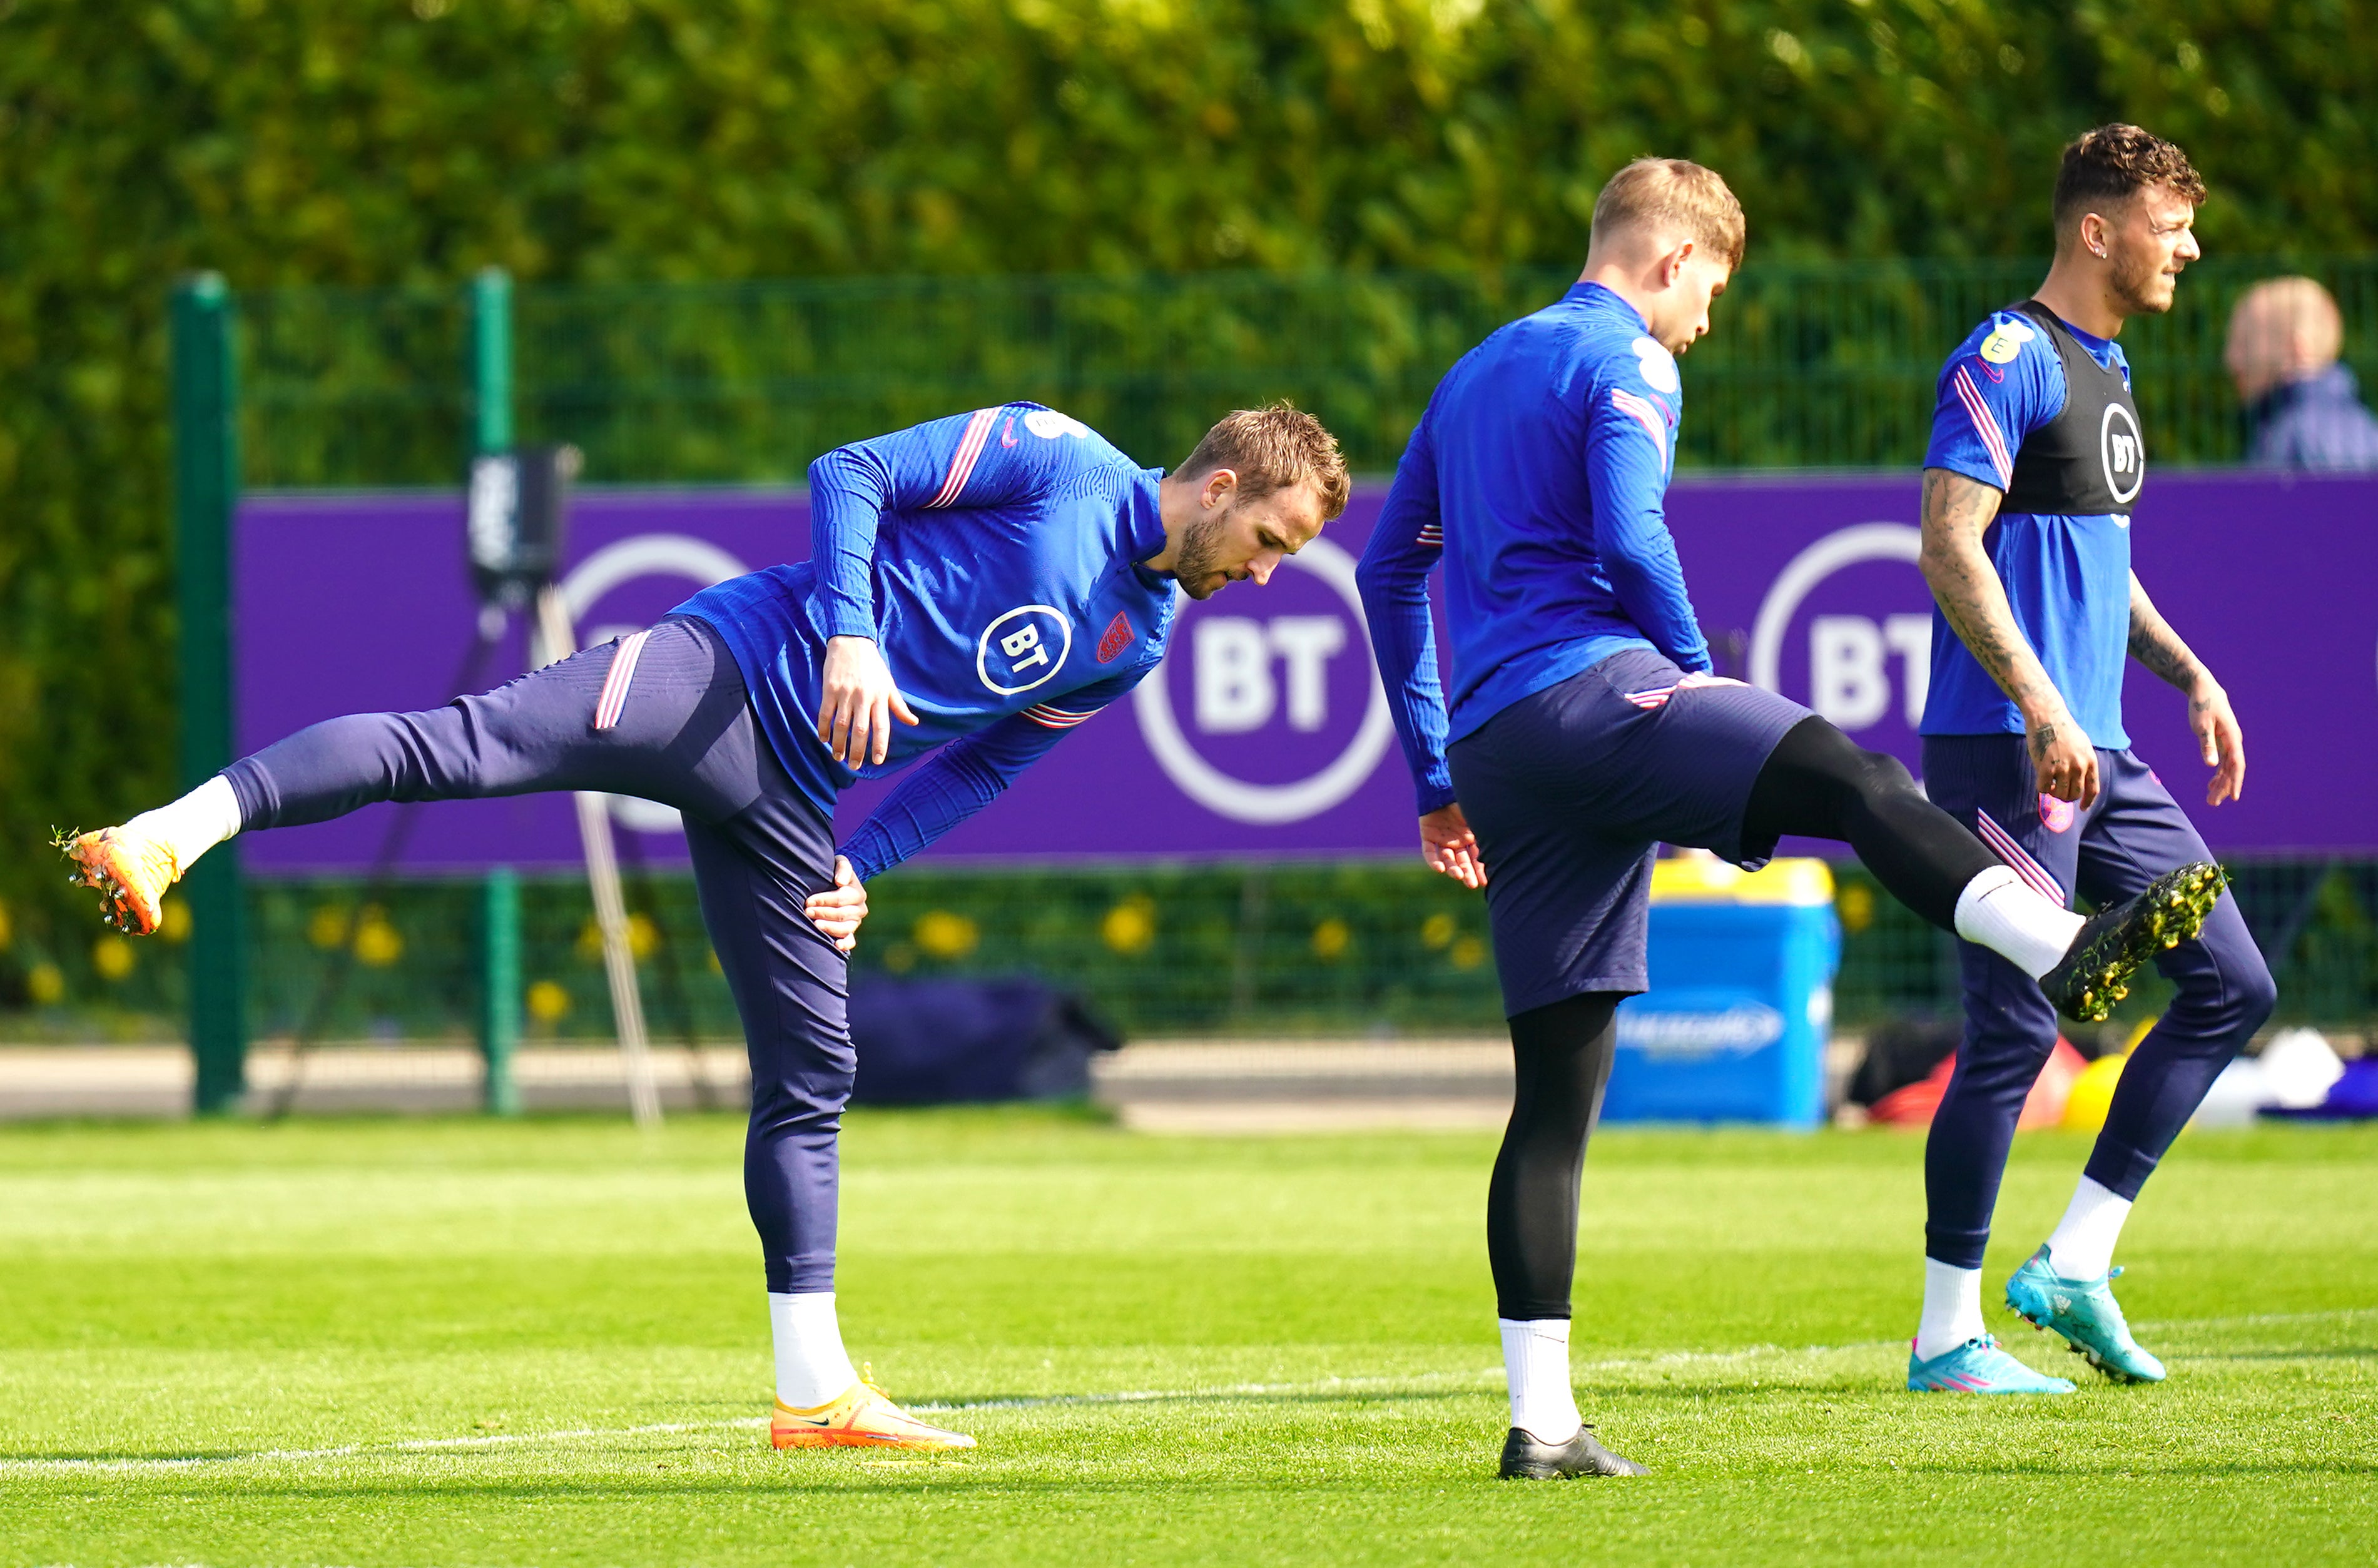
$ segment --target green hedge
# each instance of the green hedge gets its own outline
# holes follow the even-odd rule
[[[2044,190],[2057,144],[2088,124],[2125,114],[2188,143],[2216,188],[2202,230],[2216,250],[2356,252],[2378,231],[2378,119],[2366,113],[2378,15],[2365,0],[2057,5],[1902,0],[1573,4],[1561,0],[872,0],[802,7],[739,0],[0,0],[0,893],[20,931],[58,916],[54,865],[29,849],[53,822],[98,823],[155,800],[169,786],[174,710],[162,384],[162,296],[176,271],[212,266],[243,290],[290,282],[448,287],[482,263],[584,283],[831,274],[1502,267],[1574,262],[1597,183],[1623,159],[1653,150],[1699,157],[1727,171],[1747,201],[1759,257],[2036,255],[2046,243]]]

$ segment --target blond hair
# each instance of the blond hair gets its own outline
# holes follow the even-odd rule
[[[1226,468],[1237,474],[1239,490],[1249,499],[1259,499],[1279,490],[1312,481],[1319,490],[1325,521],[1334,519],[1345,509],[1350,490],[1349,473],[1337,440],[1315,417],[1283,401],[1257,409],[1233,411],[1212,426],[1178,470],[1179,476],[1195,479]]]
[[[1627,229],[1649,228],[1690,238],[1724,261],[1729,269],[1739,266],[1747,243],[1747,222],[1742,207],[1717,172],[1687,160],[1646,157],[1631,162],[1610,178],[1597,197],[1591,219],[1591,243],[1599,243]]]
[[[2322,370],[2340,357],[2343,331],[2341,314],[2332,295],[2318,282],[2309,277],[2288,276],[2262,281],[2241,296],[2229,320],[2224,358],[2226,365],[2250,399],[2273,386]]]

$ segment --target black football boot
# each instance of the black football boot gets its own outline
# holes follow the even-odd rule
[[[2085,1023],[2102,1023],[2128,992],[2128,978],[2158,952],[2197,936],[2226,885],[2223,871],[2212,863],[2196,861],[2159,877],[2136,897],[2089,916],[2063,958],[2038,981],[2047,997],[2065,1017]]]
[[[1642,1476],[1650,1473],[1647,1467],[1604,1448],[1592,1435],[1593,1428],[1588,1424],[1565,1444],[1547,1444],[1520,1428],[1510,1429],[1502,1452],[1499,1475],[1503,1478],[1549,1479],[1572,1478],[1588,1475],[1613,1477]]]

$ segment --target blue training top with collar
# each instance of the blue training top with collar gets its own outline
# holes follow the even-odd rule
[[[2130,630],[2131,515],[2065,516],[2000,511],[1985,533],[1984,545],[2005,588],[2015,621],[2073,717],[2096,748],[2120,751],[2131,745],[2120,710]],[[2012,309],[1993,312],[1950,354],[1939,379],[1932,435],[1923,466],[1952,472],[2004,493],[2010,488],[2024,437],[2055,421],[2065,410],[2069,391],[2062,360],[2043,325]],[[1919,733],[1933,736],[2024,733],[2023,715],[1934,607],[1928,696]],[[2130,380],[2130,369],[2120,344],[2064,324],[2096,363]]]
[[[931,761],[904,781],[843,846],[862,881],[905,858],[990,801],[1063,735],[1135,686],[1162,658],[1176,604],[1173,580],[1141,565],[1165,547],[1157,470],[1142,469],[1083,424],[1036,403],[1017,402],[934,421],[833,450],[810,466],[811,561],[766,569],[705,590],[676,608],[714,627],[736,659],[772,749],[806,796],[830,815],[839,791],[859,778],[888,774],[939,747]],[[832,758],[815,730],[826,640],[846,634],[874,640],[919,725],[895,724],[886,761],[853,772]]]
[[[1677,365],[1633,306],[1604,286],[1581,281],[1553,305],[1504,327],[1461,358],[1440,382],[1408,445],[1358,570],[1366,616],[1423,815],[1455,800],[1444,749],[1515,701],[1561,682],[1626,648],[1654,649],[1688,673],[1711,668],[1663,511],[1682,402]],[[1440,688],[1426,579],[1442,559],[1452,657],[1450,712]]]

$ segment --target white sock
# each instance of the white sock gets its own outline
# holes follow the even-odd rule
[[[1581,1423],[1569,1378],[1568,1361],[1569,1319],[1519,1321],[1498,1319],[1509,1394],[1512,1425],[1550,1444],[1566,1443],[1580,1430]]]
[[[172,804],[140,814],[125,824],[126,830],[162,844],[174,859],[177,875],[185,874],[206,851],[241,832],[242,813],[229,779],[219,773]]]
[[[1923,1309],[1914,1348],[1918,1359],[1929,1360],[1986,1334],[1981,1307],[1981,1270],[1959,1268],[1927,1257],[1924,1263],[1925,1284]]]
[[[776,1399],[793,1409],[814,1409],[844,1394],[859,1380],[841,1341],[833,1291],[798,1294],[769,1293],[768,1299],[775,1353]]]
[[[2036,980],[2061,961],[2084,923],[2082,917],[2051,902],[2024,883],[2010,867],[1999,866],[1977,873],[1960,895],[1953,916],[1957,935],[2001,954]]]
[[[2106,1275],[2110,1268],[2111,1255],[2132,1203],[2084,1175],[2079,1181],[2068,1209],[2048,1241],[2050,1268],[2061,1278],[2094,1281]]]

